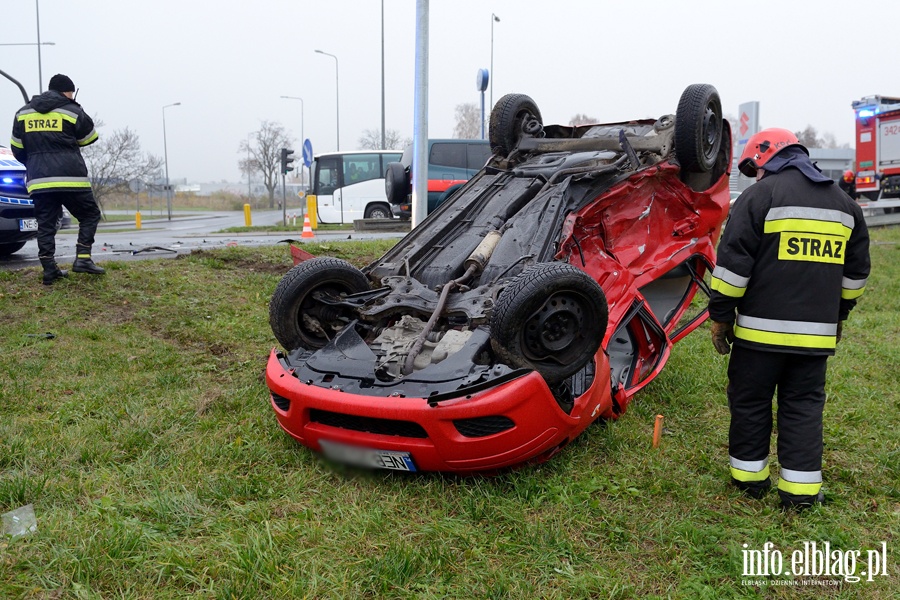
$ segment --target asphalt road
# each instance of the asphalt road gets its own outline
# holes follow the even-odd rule
[[[282,240],[300,237],[300,232],[293,234],[288,232],[225,234],[215,232],[228,228],[245,226],[243,211],[226,211],[225,212],[195,213],[181,217],[176,213],[171,221],[166,218],[142,219],[142,230],[116,231],[125,228],[134,228],[134,222],[122,221],[101,224],[97,231],[92,254],[97,263],[109,260],[131,260],[172,258],[196,249],[210,249],[231,246],[265,246],[278,244]],[[0,257],[0,269],[11,270],[39,265],[36,240],[30,240],[22,250],[8,257]],[[354,240],[401,237],[404,233],[343,231],[339,232],[318,232],[308,241],[343,240],[349,237]],[[59,263],[74,262],[77,226],[56,234],[56,258]],[[282,211],[270,211],[254,211],[251,216],[253,226],[281,224]]]

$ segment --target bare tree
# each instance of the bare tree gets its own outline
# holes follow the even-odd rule
[[[238,151],[242,158],[238,160],[238,165],[243,173],[260,173],[269,196],[269,208],[275,208],[275,193],[281,173],[281,159],[280,152],[282,148],[290,148],[293,141],[287,133],[282,124],[266,121],[262,121],[260,130],[256,132],[252,146],[247,139],[241,140]]]
[[[159,177],[163,162],[162,158],[141,151],[139,136],[128,128],[114,131],[111,136],[101,136],[97,142],[84,148],[83,153],[89,172],[93,194],[98,204],[102,209],[104,200],[112,193],[128,192],[133,182],[147,183]]]
[[[358,147],[362,150],[381,150],[381,133],[380,129],[365,129],[358,140]],[[411,138],[403,138],[397,130],[389,129],[385,132],[385,150],[396,149],[402,149],[412,144]]]
[[[482,117],[480,109],[475,103],[464,103],[456,106],[455,111],[456,125],[454,129],[454,137],[462,139],[477,139],[481,137],[482,133]]]
[[[807,125],[805,129],[801,131],[795,132],[799,142],[808,148],[837,148],[838,146],[835,136],[829,132],[824,132],[820,138],[817,131],[812,125]]]
[[[575,126],[589,124],[595,124],[599,121],[595,118],[582,113],[578,113],[570,119],[569,124],[571,126]]]

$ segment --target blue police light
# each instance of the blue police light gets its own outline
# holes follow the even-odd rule
[[[875,111],[871,109],[861,109],[858,113],[858,117],[861,118],[871,117],[875,115]]]
[[[3,177],[2,179],[2,183],[6,184],[10,184],[13,183],[14,180],[10,177]]]

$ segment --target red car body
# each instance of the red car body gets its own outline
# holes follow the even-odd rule
[[[714,247],[729,208],[728,169],[732,159],[728,122],[719,120],[720,147],[706,148],[708,165],[685,169],[686,158],[656,138],[672,135],[667,118],[597,126],[545,127],[543,138],[524,135],[521,114],[514,111],[515,150],[499,142],[495,157],[485,169],[387,255],[366,269],[369,282],[389,284],[393,291],[360,291],[355,305],[352,288],[340,297],[319,294],[315,300],[331,307],[316,316],[359,307],[351,316],[381,325],[361,327],[357,320],[336,327],[323,349],[295,349],[283,323],[309,325],[310,296],[304,296],[305,310],[291,300],[312,285],[288,281],[275,295],[271,309],[272,327],[289,352],[272,350],[265,376],[278,424],[299,443],[343,461],[390,469],[475,473],[542,461],[556,454],[598,418],[615,419],[625,411],[630,399],[663,369],[672,345],[702,323],[707,313],[691,303],[698,291],[708,291],[704,279],[715,263]],[[510,350],[497,341],[497,314],[489,315],[492,353],[485,341],[488,331],[483,312],[461,313],[463,301],[477,303],[483,289],[485,311],[501,312],[504,286],[519,289],[510,280],[540,273],[520,268],[522,248],[507,249],[543,220],[541,211],[518,230],[514,224],[499,235],[517,237],[500,243],[491,258],[501,263],[490,276],[456,288],[469,295],[443,305],[409,283],[417,269],[426,282],[425,261],[408,264],[417,251],[461,235],[452,223],[496,188],[510,189],[528,175],[528,167],[587,148],[606,147],[591,136],[614,138],[618,127],[634,138],[622,142],[618,152],[599,152],[602,175],[584,175],[582,182],[608,181],[547,225],[544,261],[566,275],[575,267],[599,285],[608,307],[608,324],[596,330],[599,338],[585,365],[558,374],[550,358],[517,358],[515,353],[535,342],[524,338]],[[400,312],[373,314],[392,299],[426,315],[437,302],[435,322],[448,320],[443,332],[463,328],[473,348],[482,340],[470,374],[448,358],[408,374],[380,374],[376,379],[344,377],[369,358],[366,348],[374,348],[381,365],[386,362],[375,334],[396,323]],[[526,329],[536,322],[546,328],[540,344],[582,344],[590,337],[570,330],[592,322],[582,313],[592,310],[590,300],[573,308],[536,310],[522,317]],[[444,364],[448,374],[427,382],[409,383],[419,372],[440,372]],[[555,207],[552,185],[548,182],[534,199]],[[550,291],[547,296],[565,303],[584,296]],[[700,112],[715,117],[715,103],[706,102]],[[577,178],[572,178],[561,193],[573,195]],[[507,157],[518,154],[530,157],[519,163]],[[492,124],[503,116],[495,107]],[[440,265],[440,253],[427,255]],[[322,316],[311,331],[320,332]],[[400,258],[405,257],[405,284]],[[524,208],[508,219],[521,218]],[[462,253],[468,255],[476,239]],[[465,232],[476,226],[467,222]],[[284,313],[298,313],[285,320]]]

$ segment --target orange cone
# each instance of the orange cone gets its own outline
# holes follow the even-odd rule
[[[314,234],[312,230],[311,223],[308,215],[305,215],[303,228],[301,236],[303,238],[313,238]]]

